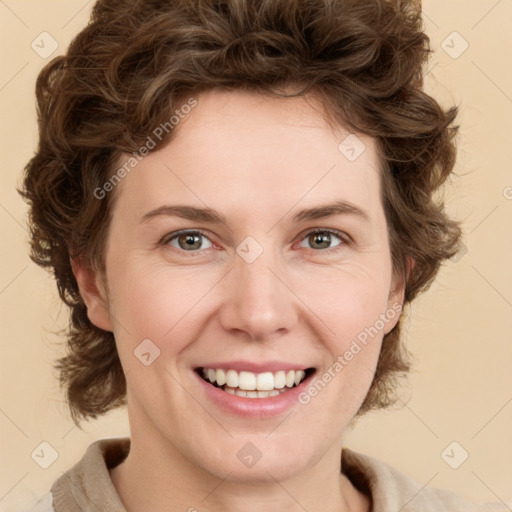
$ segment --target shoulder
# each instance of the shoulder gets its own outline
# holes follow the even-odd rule
[[[445,510],[452,512],[503,512],[508,509],[503,504],[495,503],[484,503],[478,504],[469,502],[451,491],[422,485],[408,477],[389,465],[372,457],[344,448],[342,454],[342,470],[357,487],[371,495],[373,503],[372,512],[390,512],[399,510],[403,512],[437,512]]]
[[[55,509],[53,505],[53,497],[51,492],[48,492],[41,497],[40,496],[40,491],[33,490],[27,486],[25,487],[21,484],[19,493],[11,497],[8,505],[0,503],[0,512],[55,512]]]
[[[109,470],[117,465],[127,456],[130,446],[130,438],[111,438],[97,440],[89,446],[81,459],[58,479],[54,483],[51,488],[53,499],[53,507],[59,512],[90,510],[91,503],[102,503],[109,506],[104,510],[125,511],[111,479]]]
[[[55,512],[53,505],[53,498],[51,492],[49,492],[40,499],[28,512]]]

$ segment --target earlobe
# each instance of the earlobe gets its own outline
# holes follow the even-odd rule
[[[103,278],[99,273],[88,266],[80,257],[76,259],[71,259],[71,266],[81,294],[87,308],[87,314],[90,321],[97,327],[106,331],[112,332],[112,325],[111,323],[105,286]]]
[[[387,334],[395,327],[398,322],[404,306],[405,298],[405,292],[410,273],[415,265],[415,261],[412,257],[408,256],[406,266],[406,273],[405,277],[401,277],[398,279],[393,278],[393,286],[388,299],[388,314],[386,314],[387,319],[384,333]]]

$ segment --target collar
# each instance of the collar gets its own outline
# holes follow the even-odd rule
[[[445,490],[425,487],[404,475],[385,463],[343,447],[342,456],[342,470],[357,488],[372,498],[372,512],[438,512],[442,511],[459,512],[502,512],[503,508],[497,504],[481,505],[477,506],[463,500],[451,492]],[[92,510],[96,512],[127,512],[110,478],[109,470],[122,462],[128,454],[130,447],[130,437],[98,440],[90,445],[81,460],[59,478],[51,487],[55,512],[80,512]]]

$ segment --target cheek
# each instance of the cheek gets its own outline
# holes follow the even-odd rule
[[[338,350],[343,350],[347,343],[369,328],[374,327],[377,322],[377,329],[382,331],[385,326],[379,319],[381,314],[385,313],[388,306],[389,286],[390,277],[386,269],[378,265],[357,265],[352,263],[333,268],[327,268],[313,272],[304,272],[293,281],[297,294],[310,311],[315,314],[325,326],[329,335],[327,337]]]
[[[331,390],[321,396],[327,410],[338,402],[345,404],[336,414],[341,423],[348,421],[347,412],[358,410],[371,384],[374,372],[379,356],[387,319],[391,316],[388,311],[389,284],[385,268],[370,265],[366,266],[347,265],[342,268],[332,269],[328,272],[313,275],[305,274],[302,279],[298,294],[304,302],[321,320],[324,335],[321,339],[322,348],[327,350],[323,372],[317,377],[321,382],[312,392],[315,397],[324,384]],[[305,396],[305,402],[312,397]]]
[[[311,421],[320,422],[319,430],[343,430],[361,406],[371,385],[379,356],[386,324],[385,319],[389,317],[387,298],[389,290],[385,279],[373,278],[375,274],[352,268],[343,271],[333,272],[330,276],[318,277],[303,282],[302,292],[308,305],[321,319],[329,331],[320,341],[327,350],[322,370],[300,398],[302,404],[306,404],[305,411]],[[319,408],[327,412],[321,418],[318,414]],[[309,403],[316,404],[310,408],[306,407]]]
[[[182,269],[178,272],[161,265],[146,266],[126,263],[111,273],[110,279],[113,284],[110,299],[111,313],[118,321],[116,337],[122,341],[120,350],[131,350],[145,339],[150,339],[159,347],[179,352],[189,339],[193,338],[195,329],[199,330],[197,317],[208,304],[208,294],[214,287],[218,279],[210,273],[202,272],[196,268]],[[184,329],[188,336],[184,337]]]

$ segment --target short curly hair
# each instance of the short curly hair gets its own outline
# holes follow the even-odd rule
[[[79,257],[99,271],[104,272],[104,252],[114,192],[99,201],[94,192],[110,178],[121,154],[137,152],[155,127],[166,122],[186,98],[212,88],[241,89],[282,97],[318,94],[330,119],[335,123],[376,138],[381,160],[381,194],[388,227],[394,275],[405,281],[405,304],[430,286],[443,261],[456,254],[462,233],[458,222],[449,218],[435,193],[452,172],[455,161],[456,107],[444,109],[423,90],[424,68],[432,49],[424,29],[419,1],[387,0],[106,0],[96,1],[89,24],[74,38],[65,55],[54,58],[39,74],[36,85],[40,146],[26,167],[21,193],[29,204],[32,260],[54,272],[60,297],[71,309],[66,355],[56,362],[74,423],[126,404],[126,382],[113,335],[91,324],[69,260]],[[399,335],[403,316],[392,331],[385,335],[372,385],[358,413],[391,405],[396,399],[397,378],[409,371],[409,358]],[[169,142],[176,130],[167,131],[156,149]],[[282,91],[291,86],[298,92],[286,96]]]

